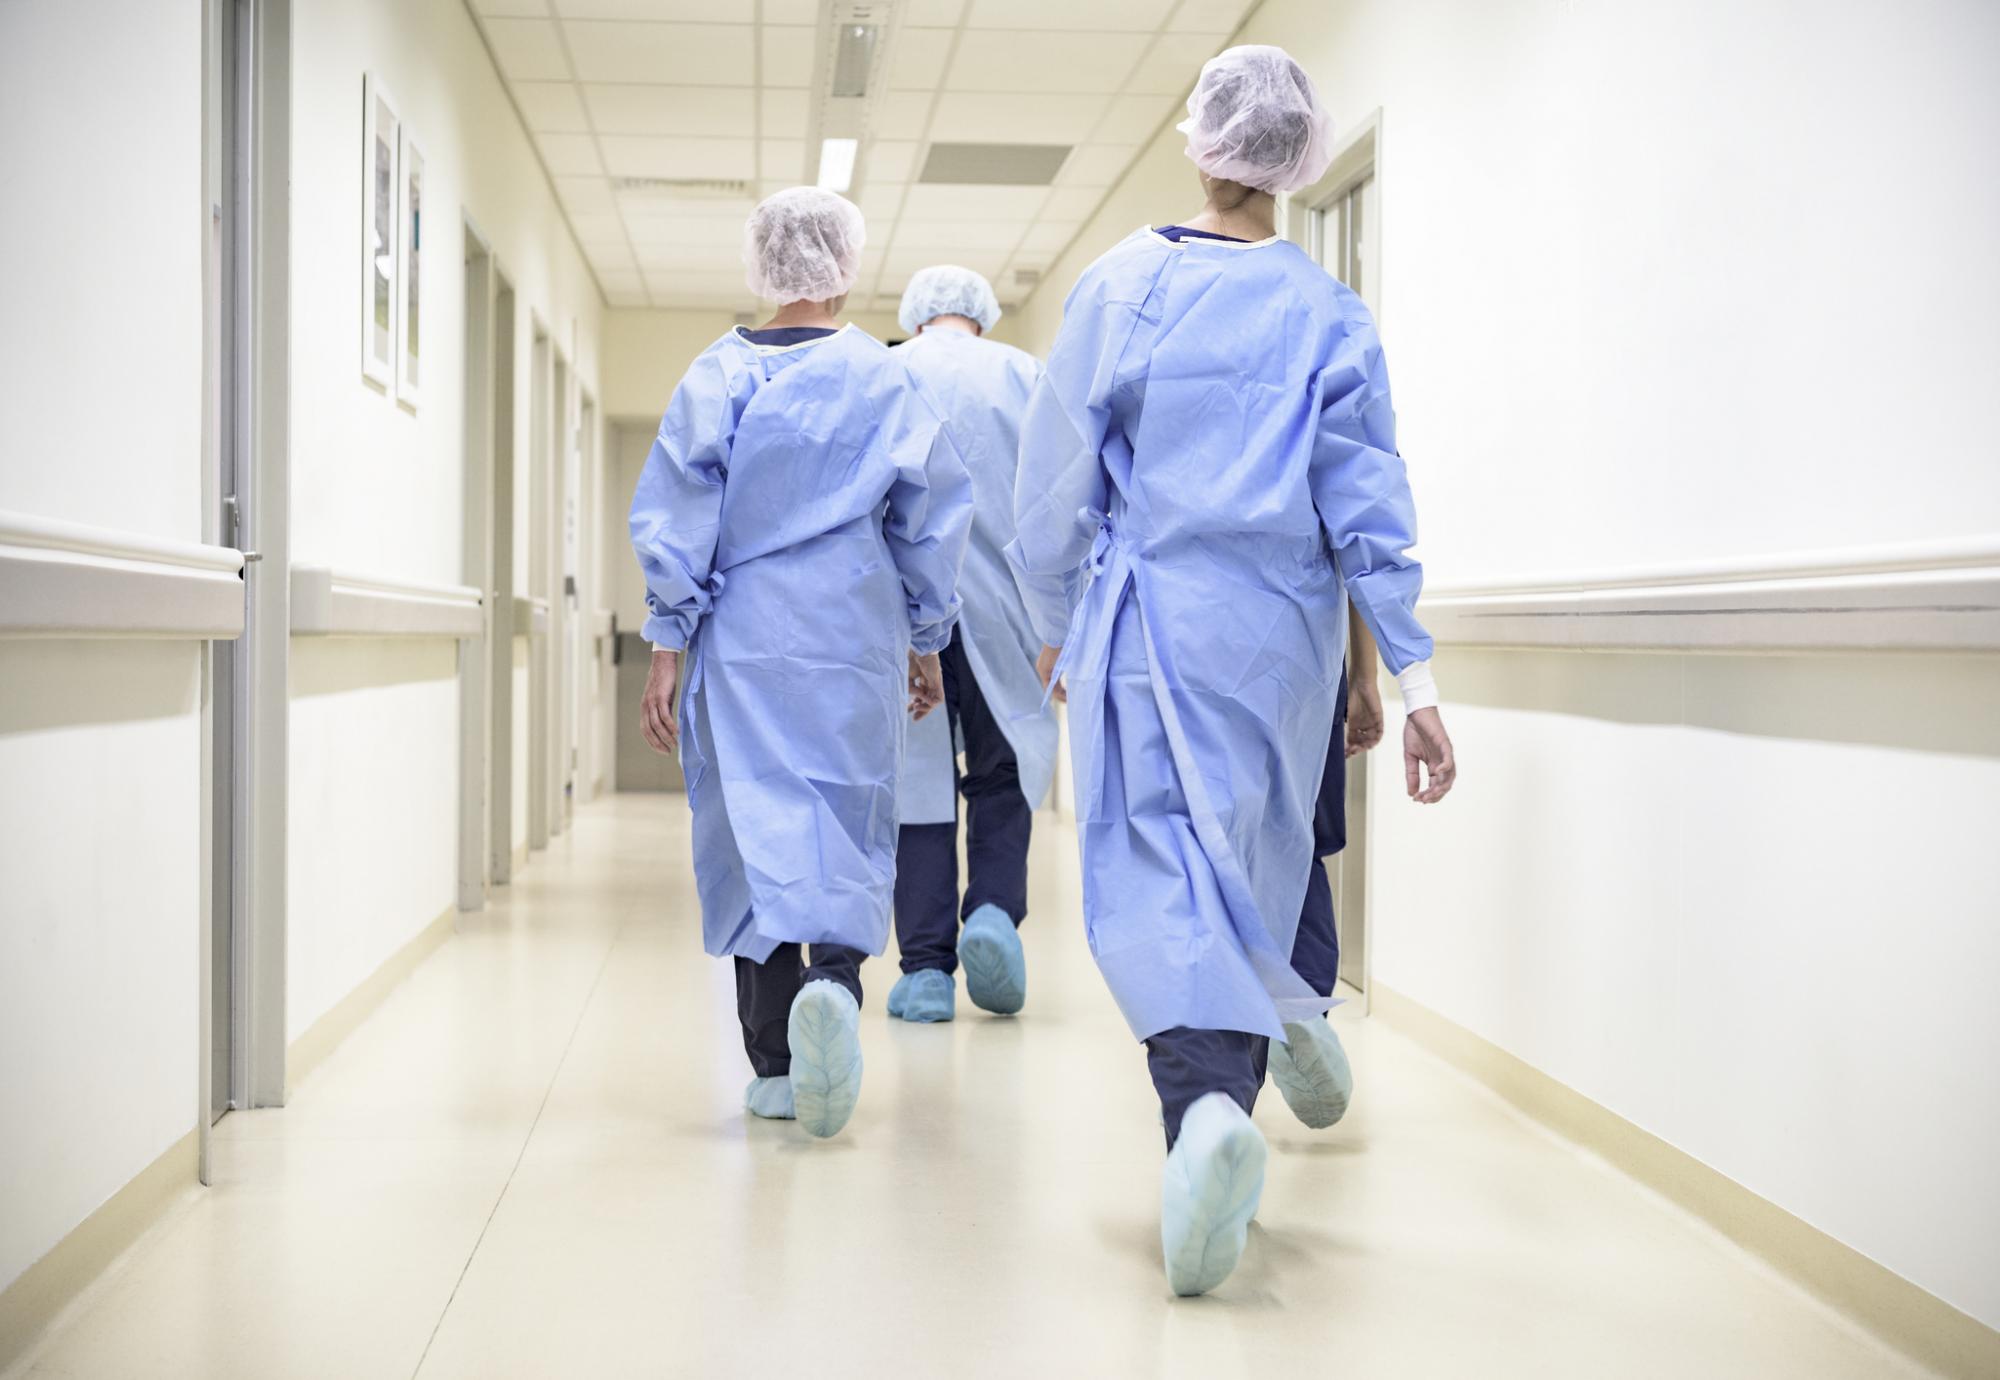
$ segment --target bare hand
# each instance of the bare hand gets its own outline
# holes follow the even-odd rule
[[[680,655],[679,651],[656,649],[651,660],[647,684],[642,699],[641,717],[643,733],[650,746],[659,754],[672,754],[678,748],[679,732],[675,709],[679,687]]]
[[[935,653],[922,656],[911,652],[909,656],[909,690],[911,695],[910,712],[913,721],[922,719],[944,701],[944,694],[940,657]]]
[[[1371,674],[1350,680],[1347,710],[1345,756],[1351,758],[1376,747],[1383,739],[1385,718],[1379,687]]]
[[[1036,671],[1039,679],[1045,690],[1049,688],[1056,664],[1061,654],[1061,647],[1045,645],[1037,656]],[[1057,702],[1066,702],[1066,689],[1059,681],[1054,688],[1052,698]]]
[[[1404,732],[1404,760],[1407,791],[1411,799],[1427,804],[1439,801],[1449,792],[1455,781],[1455,760],[1452,746],[1437,708],[1433,706],[1413,711],[1406,717]],[[1428,774],[1428,782],[1421,780],[1420,765]]]

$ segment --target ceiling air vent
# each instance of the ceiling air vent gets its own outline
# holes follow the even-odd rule
[[[1023,290],[1030,290],[1038,286],[1044,275],[1040,269],[1017,268],[1011,274],[1016,287]]]
[[[1066,145],[933,143],[918,179],[919,183],[967,184],[1049,185],[1059,171],[1072,148]]]
[[[614,191],[690,199],[721,200],[752,198],[751,184],[744,180],[622,177],[611,179]]]

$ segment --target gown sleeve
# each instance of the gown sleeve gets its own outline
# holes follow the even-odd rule
[[[630,536],[646,581],[648,615],[642,635],[659,650],[683,650],[714,600],[713,565],[729,456],[741,403],[723,362],[712,352],[697,359],[673,394],[635,491],[629,519]]]
[[[1414,614],[1423,579],[1421,564],[1406,552],[1416,539],[1416,514],[1405,466],[1395,447],[1393,411],[1385,363],[1373,321],[1357,299],[1349,299],[1344,333],[1334,345],[1331,360],[1318,374],[1319,412],[1311,470],[1311,488],[1325,536],[1352,604],[1372,634],[1392,675],[1429,660],[1433,642]]]
[[[971,483],[961,453],[927,391],[910,375],[890,414],[891,448],[897,472],[889,490],[884,532],[908,599],[912,650],[920,655],[939,653],[949,642],[961,609],[957,585],[969,537],[973,510]]]
[[[1131,329],[1130,307],[1107,305],[1092,278],[1087,275],[1066,301],[1063,320],[1046,369],[1032,393],[1022,425],[1015,493],[1016,536],[1006,549],[1035,631],[1045,645],[1060,646],[1067,636],[1077,573],[1097,536],[1091,516],[1105,513],[1108,486],[1100,454],[1111,414],[1111,390],[1119,352]]]

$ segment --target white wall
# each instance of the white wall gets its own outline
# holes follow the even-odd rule
[[[196,643],[0,642],[0,1032],[0,1288],[196,1126],[200,899],[200,654]],[[11,0],[0,6],[0,183],[10,190],[0,225],[0,259],[14,267],[7,311],[0,314],[0,507],[192,541],[202,537],[202,40],[200,7],[135,1]]]
[[[391,577],[461,583],[463,323],[462,222],[469,214],[516,292],[516,591],[526,592],[533,332],[539,321],[568,360],[572,386],[596,387],[600,298],[468,14],[461,5],[390,0],[294,0],[293,335],[294,559]],[[294,1038],[455,900],[457,705],[451,643],[412,648],[365,639],[294,646],[288,1031]],[[426,157],[425,372],[423,399],[414,413],[362,378],[358,335],[361,214],[362,74],[373,72]],[[516,839],[525,844],[526,685],[517,677]]]
[[[1991,318],[2000,294],[2000,181],[1991,174],[2000,113],[2000,9],[1974,0],[1601,6],[1522,0],[1264,0],[1240,40],[1286,45],[1312,73],[1342,130],[1383,111],[1381,318],[1433,579],[1469,580],[2000,531],[2000,342]],[[1443,808],[1405,806],[1393,759],[1377,755],[1374,975],[1640,1124],[1986,1322],[2000,1325],[1999,1087],[1983,1053],[2000,1046],[1989,986],[1996,950],[2000,662],[1951,657],[1706,658],[1445,652],[1438,664],[1464,776]],[[1179,135],[1164,130],[1034,297],[998,333],[1046,352],[1067,287],[1091,258],[1136,226],[1186,218],[1201,202]]]

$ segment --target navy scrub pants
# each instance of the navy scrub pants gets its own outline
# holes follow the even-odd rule
[[[1201,1095],[1223,1090],[1249,1114],[1266,1077],[1269,1038],[1242,1032],[1174,1027],[1145,1040],[1149,1071],[1161,1102],[1168,1148],[1176,1141],[1185,1112]],[[1339,940],[1329,880],[1321,860],[1344,847],[1346,681],[1343,675],[1333,733],[1315,812],[1315,851],[1291,960],[1292,966],[1318,994],[1331,996],[1338,976]]]
[[[1032,809],[1022,792],[1015,753],[978,685],[957,630],[941,655],[946,711],[955,736],[965,744],[965,772],[959,775],[954,758],[955,790],[966,802],[968,880],[960,898],[956,822],[904,825],[899,833],[894,909],[901,971],[909,973],[929,968],[955,973],[959,921],[986,904],[998,907],[1018,926],[1026,914],[1027,865]]]
[[[761,965],[741,955],[734,957],[739,1019],[742,1025],[745,1050],[754,1072],[759,1077],[789,1076],[788,1018],[793,1001],[807,981],[832,980],[847,988],[859,1004],[863,998],[858,969],[866,956],[862,950],[829,944],[813,944],[808,956],[799,944],[780,944]]]

